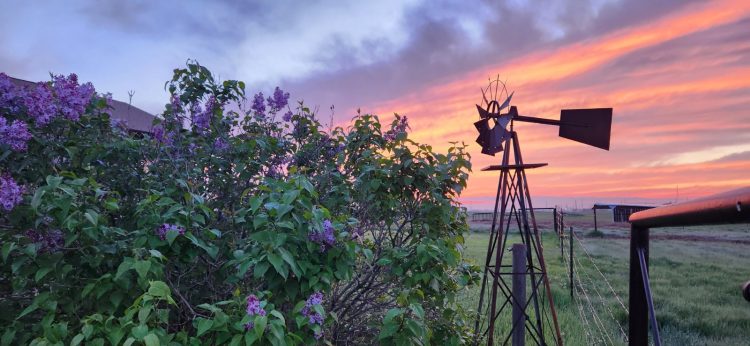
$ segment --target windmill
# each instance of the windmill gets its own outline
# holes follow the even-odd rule
[[[612,108],[574,109],[562,109],[558,120],[520,115],[516,106],[510,105],[514,92],[508,93],[505,83],[497,79],[490,81],[488,87],[482,90],[482,105],[476,105],[480,119],[473,124],[480,133],[476,141],[482,148],[482,153],[493,156],[502,152],[501,164],[485,167],[481,171],[500,171],[490,237],[475,324],[476,343],[485,338],[489,346],[497,342],[506,345],[512,337],[513,344],[522,344],[527,337],[538,345],[548,345],[545,327],[554,330],[554,344],[563,345],[543,255],[541,240],[534,213],[525,170],[546,166],[546,163],[523,163],[517,132],[513,128],[515,121],[559,126],[559,136],[609,151],[612,115]],[[513,245],[514,250],[520,246],[524,256],[514,258],[514,265],[508,265],[507,244],[511,223],[518,227],[522,244]],[[509,328],[498,323],[508,310],[512,310],[513,318]],[[508,280],[514,280],[513,287],[508,284]]]

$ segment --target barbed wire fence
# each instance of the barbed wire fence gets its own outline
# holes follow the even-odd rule
[[[582,330],[583,330],[587,345],[619,345],[628,342],[628,335],[625,327],[616,316],[618,312],[627,316],[629,312],[622,297],[618,294],[607,275],[603,273],[590,249],[589,244],[570,227],[567,233],[565,229],[564,216],[563,212],[555,212],[555,227],[560,238],[561,256],[566,267],[574,272],[570,275],[573,296],[572,302],[579,315]],[[614,297],[617,304],[613,306],[610,299],[606,299],[607,296]],[[572,248],[573,257],[570,252]],[[572,258],[573,266],[570,262]]]

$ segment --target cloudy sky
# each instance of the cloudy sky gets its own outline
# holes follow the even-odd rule
[[[128,101],[128,90],[135,91],[132,104],[158,115],[168,98],[163,88],[173,69],[194,58],[223,79],[245,80],[251,90],[269,92],[276,84],[327,115],[334,104],[334,122],[344,125],[357,108],[389,120],[394,112],[409,116],[413,137],[444,151],[452,140],[469,143],[474,171],[462,199],[468,206],[485,207],[495,191],[497,175],[478,170],[499,160],[479,153],[472,124],[477,118],[474,105],[481,100],[480,88],[486,85],[488,77],[500,75],[515,92],[514,102],[523,114],[554,118],[562,108],[614,107],[612,150],[604,151],[559,138],[555,128],[528,124],[517,124],[526,162],[546,162],[551,165],[528,174],[538,204],[586,204],[595,201],[658,202],[680,200],[750,185],[750,1],[509,0],[505,1],[437,0],[321,1],[74,1],[36,2],[7,0],[0,3],[0,70],[14,77],[37,81],[47,79],[49,74],[77,72],[82,80],[93,82],[99,91],[111,91],[117,99]]]

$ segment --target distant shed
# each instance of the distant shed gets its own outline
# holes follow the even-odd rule
[[[636,212],[649,209],[654,208],[654,206],[637,205],[621,204],[606,204],[596,203],[592,208],[594,212],[594,216],[595,230],[598,230],[597,221],[597,215],[596,211],[599,209],[607,209],[612,210],[613,214],[613,222],[628,222],[630,215]]]

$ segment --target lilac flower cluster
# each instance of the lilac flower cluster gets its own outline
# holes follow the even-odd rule
[[[53,87],[55,95],[57,98],[57,105],[60,112],[65,117],[76,122],[84,112],[91,99],[95,94],[95,89],[91,83],[78,84],[78,78],[76,74],[70,74],[67,78],[61,75],[53,77]]]
[[[251,294],[247,298],[247,306],[246,311],[247,315],[252,317],[256,315],[261,316],[266,316],[266,311],[260,307],[260,300],[256,296]],[[254,324],[252,321],[245,324],[245,329],[250,330],[254,328]]]
[[[191,120],[193,125],[196,129],[198,133],[202,133],[210,128],[211,120],[214,111],[217,106],[217,102],[214,96],[211,96],[206,102],[203,110],[198,103],[195,103],[191,109]]]
[[[283,121],[287,122],[291,121],[293,114],[291,111],[287,111],[282,117]]]
[[[52,92],[48,84],[39,82],[26,93],[23,96],[23,103],[26,108],[28,113],[35,121],[37,126],[43,126],[47,124],[56,116],[57,110]]]
[[[216,138],[213,144],[215,150],[218,151],[224,151],[229,149],[230,148],[229,143],[225,140],[223,138],[219,137],[220,138]]]
[[[386,132],[383,136],[387,141],[394,141],[398,135],[406,132],[407,128],[409,128],[407,117],[404,116],[399,118],[399,119],[395,126],[390,130]]]
[[[18,107],[18,94],[15,87],[12,83],[9,77],[5,73],[0,73],[0,109],[8,109],[12,112],[17,111]]]
[[[273,96],[267,98],[267,102],[272,112],[276,112],[280,110],[288,104],[288,100],[290,96],[289,92],[284,92],[277,86],[274,91]]]
[[[0,115],[0,144],[8,145],[13,151],[19,152],[23,152],[27,150],[27,143],[32,137],[31,133],[28,130],[27,124],[19,120],[15,120],[10,124],[8,124],[8,120]]]
[[[156,233],[159,237],[162,240],[166,240],[168,232],[171,231],[177,232],[180,236],[185,234],[185,229],[177,225],[176,225],[165,223],[156,229]]]
[[[37,245],[37,251],[41,253],[53,253],[59,251],[64,245],[64,240],[63,233],[59,230],[55,229],[44,234],[38,231],[29,229],[24,234],[29,240]]]
[[[324,319],[322,314],[314,310],[314,306],[323,304],[323,296],[321,292],[316,292],[309,296],[301,312],[303,316],[308,318],[309,323],[312,325],[316,324],[322,326]],[[322,332],[315,332],[315,338],[319,340],[322,336]]]
[[[0,177],[0,206],[6,211],[10,211],[17,205],[22,201],[22,196],[23,190],[9,174],[5,174]]]
[[[0,108],[5,108],[14,112],[18,110],[21,105],[25,107],[28,114],[34,119],[37,126],[44,126],[60,113],[66,118],[74,121],[78,120],[95,94],[95,90],[91,82],[79,85],[77,75],[71,74],[66,77],[62,75],[54,76],[51,84],[40,82],[31,87],[25,88],[14,86],[7,75],[0,73]]]
[[[261,117],[265,116],[266,107],[264,101],[263,93],[261,92],[260,92],[254,96],[253,103],[251,107],[251,108],[257,115]]]
[[[154,138],[158,142],[165,145],[172,145],[174,141],[174,132],[166,132],[164,128],[160,126],[157,126],[152,129]]]
[[[308,238],[312,241],[319,244],[321,251],[325,251],[334,245],[336,241],[334,233],[334,228],[330,220],[325,220],[323,224],[323,231],[314,230],[308,234]]]

